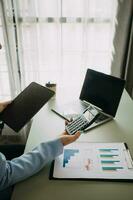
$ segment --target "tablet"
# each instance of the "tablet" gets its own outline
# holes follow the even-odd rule
[[[48,101],[55,93],[49,89],[35,82],[33,82],[21,92],[0,114],[0,119],[11,128],[15,131],[18,132],[37,112],[41,109],[44,104],[48,102]]]

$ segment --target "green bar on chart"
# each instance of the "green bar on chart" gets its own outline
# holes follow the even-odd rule
[[[100,157],[107,157],[108,158],[118,156],[117,154],[100,154]]]
[[[117,162],[121,162],[118,160],[101,160],[101,163],[104,164],[112,164]]]
[[[108,152],[114,151],[118,151],[118,149],[114,148],[101,148],[103,149],[99,149],[99,151]]]
[[[102,167],[102,170],[107,170],[105,171],[111,170],[115,171],[119,169],[123,169],[123,167]]]

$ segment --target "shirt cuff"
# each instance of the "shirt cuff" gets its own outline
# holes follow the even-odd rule
[[[63,153],[63,147],[64,147],[62,143],[60,138],[58,138],[53,140],[52,140],[47,143],[50,148],[51,152],[51,156],[52,154],[54,159],[56,157]]]

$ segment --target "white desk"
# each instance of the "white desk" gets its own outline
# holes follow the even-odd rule
[[[66,181],[48,180],[50,164],[48,164],[43,170],[34,176],[16,185],[13,195],[12,200],[53,200],[51,199],[59,200],[63,199],[64,200],[82,200],[80,199],[86,200],[90,199],[91,200],[133,200],[133,183],[119,182],[90,181]],[[124,91],[118,110],[115,120],[109,122],[90,131],[86,135],[82,135],[79,140],[83,141],[104,142],[127,142],[130,149],[131,154],[133,155],[133,102],[128,95],[126,91]],[[54,138],[62,132],[64,128],[64,120],[59,117],[50,110],[51,105],[55,101],[51,100],[35,117],[33,123],[29,136],[26,147],[26,152],[30,150],[42,141],[46,141]]]

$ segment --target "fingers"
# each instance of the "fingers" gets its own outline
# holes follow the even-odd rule
[[[64,146],[69,144],[73,142],[79,138],[80,134],[79,130],[78,132],[77,132],[73,135],[69,135],[67,134],[63,135],[59,138],[61,138],[61,141]]]
[[[61,141],[64,146],[69,144],[75,141],[79,138],[80,134],[79,130],[78,133],[77,131],[74,135],[70,135],[66,132],[68,131],[64,131],[61,136]],[[69,125],[67,124],[71,122],[65,121],[65,125]],[[72,118],[71,120],[73,120]]]
[[[11,103],[13,101],[11,100],[7,100],[9,101],[0,102],[1,105],[7,105]]]
[[[6,102],[1,102],[0,105],[0,112],[1,112],[5,109],[7,105],[11,103],[13,101],[4,101]]]
[[[8,105],[13,101],[5,101],[7,102],[3,102],[3,108],[5,109],[7,106]]]
[[[65,120],[65,125],[66,125],[73,121],[73,120],[72,116],[69,121]]]
[[[80,135],[80,131],[77,131],[74,136],[75,136],[76,139],[78,139]]]
[[[80,132],[79,131],[77,132],[73,135],[71,135],[72,139],[72,141],[73,141],[77,140],[80,136]]]
[[[66,119],[65,121],[65,126],[69,123]]]
[[[73,135],[71,135],[71,136],[75,136],[73,137],[77,138],[81,135],[80,131],[78,131]],[[70,134],[67,133],[69,132],[65,131],[60,135],[69,135],[70,136]]]
[[[69,134],[65,131],[60,135],[67,135]]]
[[[2,103],[5,105],[7,105],[11,103],[12,101],[13,100],[9,100]]]

